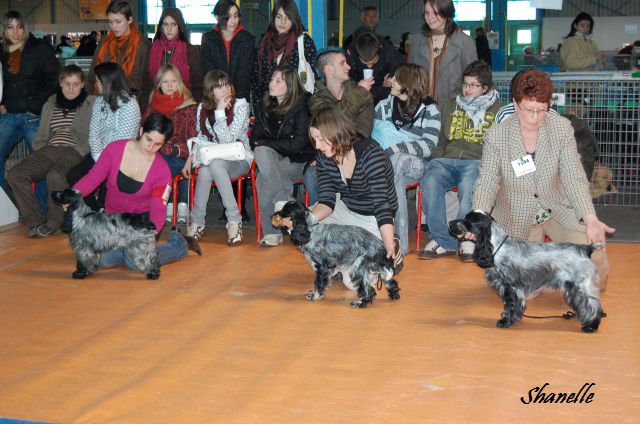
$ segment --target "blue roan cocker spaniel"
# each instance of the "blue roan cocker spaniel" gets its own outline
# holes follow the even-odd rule
[[[597,330],[603,314],[599,296],[598,272],[590,258],[593,251],[603,246],[600,244],[584,245],[562,242],[547,243],[527,241],[506,235],[503,229],[488,215],[481,211],[472,211],[466,215],[464,219],[451,221],[449,225],[451,233],[459,237],[468,232],[476,235],[476,244],[474,258],[479,266],[485,269],[485,276],[491,286],[503,298],[504,310],[496,326],[506,328],[521,320],[525,310],[527,297],[545,289],[559,290],[563,293],[568,304],[575,310],[585,332],[593,332]]]
[[[390,299],[395,300],[400,299],[398,283],[393,279],[395,273],[393,260],[386,257],[387,253],[382,241],[364,229],[351,225],[318,224],[305,206],[298,202],[290,201],[272,215],[272,225],[288,232],[293,244],[299,247],[316,273],[314,287],[307,295],[308,300],[318,300],[323,298],[331,277],[341,272],[343,282],[350,290],[357,290],[359,298],[350,304],[355,308],[362,308],[373,302],[376,295],[375,285],[380,280],[384,282]]]

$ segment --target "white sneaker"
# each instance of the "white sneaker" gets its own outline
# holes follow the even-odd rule
[[[473,254],[475,249],[475,242],[468,240],[464,240],[459,243],[458,252],[460,258],[462,262],[473,262],[474,260]]]
[[[173,213],[173,203],[169,202],[168,204],[167,202],[166,213],[166,220],[167,222],[171,222],[172,221]]]
[[[178,205],[178,212],[177,210],[178,216],[178,221],[176,221],[180,224],[186,224],[187,222],[187,217],[189,212],[187,203],[181,201]]]
[[[234,222],[227,222],[226,226],[228,234],[228,246],[234,246],[240,244],[242,240],[242,221],[236,221]]]
[[[441,257],[454,255],[456,251],[447,251],[442,247],[434,240],[430,240],[420,252],[418,256],[420,259],[429,260]]]
[[[283,238],[282,234],[266,234],[260,241],[260,245],[263,247],[275,247],[279,245],[283,242]]]
[[[200,239],[204,234],[205,229],[205,225],[201,224],[192,224],[188,226],[187,231],[187,236],[192,237],[196,239]]]

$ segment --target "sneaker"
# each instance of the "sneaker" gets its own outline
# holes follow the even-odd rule
[[[419,259],[429,260],[441,257],[454,255],[456,251],[448,251],[443,248],[434,240],[430,240],[420,252],[419,255]]]
[[[50,227],[46,224],[42,224],[36,228],[36,232],[34,236],[37,237],[42,238],[46,238],[53,234],[57,232],[57,230]]]
[[[166,220],[167,222],[171,222],[172,221],[173,213],[173,203],[169,202],[168,204],[167,202],[166,215]]]
[[[283,242],[283,238],[282,234],[266,234],[260,241],[260,246],[265,247],[275,247],[279,245]]]
[[[36,237],[38,232],[38,227],[41,225],[33,225],[32,227],[31,225],[29,232],[28,230],[27,236],[28,238],[32,238]]]
[[[178,231],[179,234],[184,238],[187,243],[188,249],[194,252],[198,255],[202,255],[202,251],[197,238],[193,236],[185,235],[182,232]]]
[[[178,205],[178,212],[177,210],[178,216],[178,221],[176,221],[180,224],[186,224],[188,215],[189,212],[187,203],[181,201]]]
[[[226,226],[228,234],[228,246],[234,246],[240,244],[242,240],[242,221],[236,221],[234,222],[227,222]]]
[[[473,255],[475,247],[475,242],[468,240],[463,240],[458,245],[458,254],[462,262],[474,262],[474,257]]]
[[[196,239],[201,239],[204,234],[205,229],[205,225],[203,224],[195,224],[193,223],[188,226],[187,231],[187,236],[192,237]]]

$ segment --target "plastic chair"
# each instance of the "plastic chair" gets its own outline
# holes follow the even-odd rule
[[[259,209],[259,204],[256,184],[257,166],[254,160],[251,167],[250,175],[252,186],[253,199],[254,203],[254,208],[256,227],[257,240],[259,243],[262,238],[262,226],[260,214]],[[309,208],[309,194],[305,189],[305,206]],[[304,188],[304,177],[302,177],[293,184],[295,185],[302,184]]]
[[[177,224],[178,194],[178,183],[182,180],[187,178],[180,174],[172,178],[173,213],[172,220],[172,225],[174,228]],[[239,210],[242,206],[242,193],[243,181],[251,178],[251,173],[247,173],[239,176],[239,177],[231,180],[231,183],[237,183],[237,193],[236,198]],[[195,186],[199,168],[196,168],[192,174],[189,185],[189,211],[193,210],[194,202]],[[215,181],[212,181],[211,187],[215,187],[216,185]],[[252,161],[252,170],[255,164]]]

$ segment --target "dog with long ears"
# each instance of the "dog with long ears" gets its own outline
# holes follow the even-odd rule
[[[489,215],[481,211],[471,211],[463,219],[451,221],[449,225],[450,232],[460,238],[468,232],[476,236],[474,256],[476,263],[485,270],[485,276],[489,284],[503,298],[504,310],[496,326],[504,328],[510,327],[522,318],[526,307],[526,299],[540,291],[550,289],[561,291],[564,295],[567,302],[575,311],[582,325],[582,332],[595,332],[598,328],[603,312],[599,296],[598,270],[590,259],[592,252],[603,246],[600,244],[584,245],[562,242],[545,243],[528,241],[509,236],[504,231]]]
[[[111,250],[124,248],[136,267],[144,273],[147,279],[154,280],[158,279],[160,275],[160,265],[156,248],[156,228],[145,215],[128,213],[113,213],[109,214],[94,211],[85,204],[81,193],[68,189],[63,191],[52,192],[52,199],[58,205],[69,205],[65,215],[65,221],[70,220],[71,226],[67,221],[63,227],[71,230],[69,234],[71,246],[77,259],[77,268],[71,276],[75,279],[83,279],[93,274],[98,268],[101,254]]]
[[[272,225],[288,232],[293,244],[299,247],[316,273],[314,287],[306,296],[308,300],[318,300],[323,298],[332,276],[342,272],[342,279],[345,286],[358,292],[358,299],[352,301],[351,306],[355,308],[362,308],[372,303],[376,296],[376,283],[383,280],[390,299],[395,300],[400,298],[398,283],[393,279],[395,272],[393,259],[387,258],[387,252],[382,242],[371,233],[359,227],[347,225],[325,224],[318,224],[305,206],[298,202],[290,201],[272,215]]]

